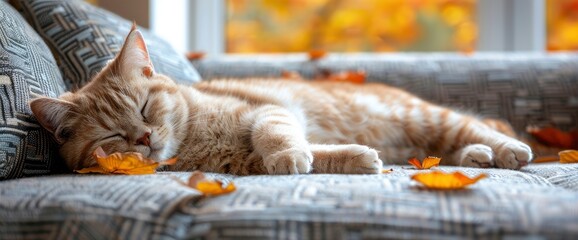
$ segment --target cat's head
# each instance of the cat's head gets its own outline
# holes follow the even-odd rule
[[[187,110],[176,84],[165,76],[155,73],[143,38],[140,32],[134,27],[127,36],[119,54],[85,86],[74,92],[67,92],[57,99],[47,98],[36,98],[30,102],[31,109],[40,124],[51,133],[60,145],[60,153],[70,169],[78,169],[96,164],[91,153],[100,145],[107,153],[132,151],[140,153],[155,160],[163,160],[175,155],[178,142],[176,128],[185,124]]]

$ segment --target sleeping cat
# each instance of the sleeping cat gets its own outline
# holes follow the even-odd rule
[[[442,156],[442,164],[476,167],[493,167],[517,169],[528,164],[533,156],[530,147],[493,129],[476,117],[459,113],[424,101],[400,89],[380,84],[353,85],[344,83],[311,82],[299,80],[222,80],[206,81],[190,86],[177,85],[170,78],[154,72],[142,35],[133,26],[120,52],[90,83],[77,91],[65,93],[57,99],[37,98],[30,102],[31,109],[41,125],[53,134],[60,146],[60,152],[70,169],[78,169],[96,164],[91,154],[100,145],[107,153],[133,151],[158,161],[173,157],[180,159],[170,170],[198,170],[242,175],[255,174],[340,173],[362,174],[379,173],[383,164],[405,164],[410,157]]]

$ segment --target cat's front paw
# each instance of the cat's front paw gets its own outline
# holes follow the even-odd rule
[[[528,165],[531,160],[533,156],[531,148],[527,145],[521,142],[516,140],[512,140],[501,144],[496,145],[493,149],[495,154],[495,160],[496,166],[500,168],[513,169],[519,169],[524,166]]]
[[[348,150],[349,155],[351,156],[349,161],[346,162],[344,169],[344,173],[349,174],[377,174],[381,172],[383,166],[383,162],[379,159],[378,152],[375,150],[366,146],[360,145],[348,145],[349,149]]]
[[[481,144],[473,144],[465,147],[458,152],[458,157],[460,164],[460,166],[482,168],[487,168],[495,166],[493,158],[494,158],[494,154],[492,149],[489,146]]]
[[[265,166],[269,174],[275,174],[279,175],[294,174],[308,173],[311,171],[311,167],[313,159],[313,157],[310,151],[293,148],[285,150],[276,153],[269,156],[264,159]]]

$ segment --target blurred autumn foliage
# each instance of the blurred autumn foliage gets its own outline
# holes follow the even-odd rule
[[[546,0],[547,42],[547,48],[549,51],[572,50],[578,50],[578,0]]]
[[[476,0],[366,0],[362,1],[352,0],[227,0],[227,9],[226,42],[227,52],[234,53],[279,52],[306,52],[313,49],[321,49],[334,52],[382,52],[405,51],[458,51],[469,52],[474,51],[477,39],[476,10]]]

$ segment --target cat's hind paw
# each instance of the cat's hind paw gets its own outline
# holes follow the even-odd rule
[[[344,169],[344,173],[357,174],[377,174],[381,172],[383,166],[383,162],[379,159],[378,152],[375,150],[366,146],[360,145],[349,145],[349,153],[352,159],[348,160]]]
[[[311,172],[313,157],[310,151],[305,151],[300,149],[292,148],[290,149],[284,150],[271,155],[264,159],[265,165],[269,174],[281,175],[294,174],[300,174],[307,173]]]
[[[496,166],[500,168],[513,169],[519,169],[529,164],[533,157],[531,148],[527,145],[519,141],[515,140],[516,141],[511,141],[498,145],[493,148],[496,156],[495,157]]]
[[[527,165],[531,161],[533,156],[531,148],[527,145],[516,140],[512,140],[501,144],[492,145],[492,147],[482,144],[475,144],[469,145],[456,152],[456,156],[460,166],[484,168],[493,167],[516,170]]]
[[[493,150],[489,146],[481,144],[473,144],[465,147],[456,153],[460,163],[460,166],[482,168],[487,168],[495,166],[494,159],[494,154]]]

